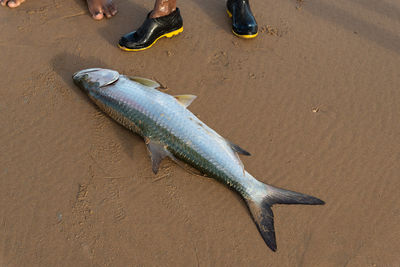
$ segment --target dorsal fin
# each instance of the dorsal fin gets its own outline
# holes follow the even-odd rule
[[[235,152],[242,155],[250,156],[251,154],[245,150],[243,149],[239,146],[233,143],[228,140],[225,139],[226,141],[232,149]]]
[[[155,88],[161,87],[161,85],[155,81],[154,81],[150,79],[140,77],[132,76],[134,77],[129,77],[130,79],[143,85],[148,87]]]
[[[193,95],[175,95],[174,98],[182,105],[186,108],[192,103],[197,96]]]

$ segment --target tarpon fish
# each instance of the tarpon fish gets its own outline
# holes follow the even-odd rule
[[[115,120],[127,128],[143,137],[151,157],[153,173],[157,173],[161,160],[167,156],[178,163],[183,161],[207,176],[215,179],[239,193],[249,208],[252,218],[265,242],[271,250],[276,251],[276,240],[274,228],[274,218],[271,206],[275,204],[298,204],[321,205],[323,201],[315,197],[283,189],[277,188],[259,181],[246,171],[238,155],[250,155],[247,151],[227,140],[206,125],[187,109],[191,102],[196,98],[192,95],[183,95],[171,96],[156,89],[161,86],[157,82],[144,78],[121,75],[116,71],[106,69],[95,68],[79,71],[73,75],[73,80],[89,97],[98,107]]]

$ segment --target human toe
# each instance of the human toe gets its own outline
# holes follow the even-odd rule
[[[103,12],[99,11],[97,11],[93,13],[92,14],[93,19],[98,20],[99,20],[103,19],[104,15],[103,16]]]
[[[118,12],[114,4],[112,2],[108,7],[109,10],[112,16],[113,16]]]
[[[101,5],[95,5],[90,1],[88,1],[88,7],[89,11],[92,16],[92,18],[96,20],[100,20],[104,18],[103,9],[102,10]]]
[[[7,2],[7,6],[11,8],[14,8],[19,6],[24,0],[11,0]]]
[[[108,18],[112,17],[111,11],[107,8],[105,8],[104,11],[104,15]]]

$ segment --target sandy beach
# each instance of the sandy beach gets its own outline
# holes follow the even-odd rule
[[[85,2],[78,0],[28,0],[16,9],[0,7],[0,249],[0,266],[311,266],[400,266],[400,89],[400,2],[395,0],[304,1],[296,0],[270,1],[252,0],[251,5],[260,28],[259,36],[252,40],[242,40],[231,34],[231,23],[225,12],[225,1],[178,1],[184,21],[184,32],[171,39],[162,39],[149,50],[134,53],[121,51],[116,45],[120,36],[140,26],[153,4],[150,0],[114,0],[120,12],[111,19],[95,21],[89,16]],[[274,254],[265,244],[239,196],[215,180],[192,175],[169,160],[164,161],[157,176],[152,173],[150,160],[143,140],[104,115],[72,81],[72,73],[90,67],[110,68],[124,74],[155,79],[165,86],[169,94],[191,94],[199,96],[189,107],[200,119],[223,136],[250,152],[252,156],[242,158],[247,171],[262,182],[319,197],[327,203],[323,206],[281,205],[273,206],[278,249]]]

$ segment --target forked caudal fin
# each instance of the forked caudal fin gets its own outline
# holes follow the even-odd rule
[[[262,237],[267,245],[271,250],[276,251],[277,247],[274,226],[274,216],[272,211],[271,206],[275,204],[296,204],[317,205],[321,205],[325,204],[325,202],[315,197],[300,193],[283,189],[277,188],[266,184],[266,190],[264,198],[261,201],[252,199],[244,198],[247,204],[251,213],[253,219]]]

